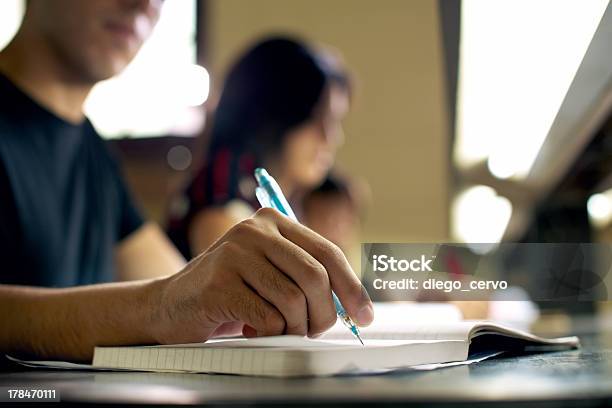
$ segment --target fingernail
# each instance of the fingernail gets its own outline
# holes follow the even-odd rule
[[[371,304],[368,304],[360,309],[355,317],[356,317],[358,325],[369,325],[372,321],[374,317],[374,313]]]

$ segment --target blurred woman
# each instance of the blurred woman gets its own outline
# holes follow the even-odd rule
[[[299,218],[303,213],[303,200],[306,194],[321,184],[332,167],[337,149],[343,141],[341,122],[348,110],[350,93],[348,76],[339,62],[332,54],[314,50],[298,40],[287,38],[271,38],[258,43],[239,59],[227,76],[213,120],[210,145],[204,165],[195,176],[184,193],[172,203],[168,233],[172,240],[188,259],[204,250],[233,225],[250,216],[259,205],[256,200],[253,172],[256,167],[264,167],[278,182]]]

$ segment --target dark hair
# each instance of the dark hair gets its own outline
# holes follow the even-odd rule
[[[259,42],[240,58],[227,75],[213,121],[209,152],[209,156],[214,157],[219,149],[226,148],[234,152],[248,152],[253,154],[258,165],[278,153],[288,132],[312,117],[316,106],[327,86],[331,83],[339,85],[348,91],[349,83],[347,75],[341,69],[333,58],[326,58],[325,54],[314,52],[299,40],[286,37],[273,37]]]
[[[191,257],[188,239],[189,226],[194,216],[203,208],[223,205],[237,198],[241,199],[256,207],[254,172],[255,167],[267,165],[267,161],[278,154],[289,131],[310,119],[328,85],[334,83],[349,91],[349,80],[333,56],[315,52],[297,39],[276,37],[261,41],[243,55],[231,69],[226,78],[220,99],[214,114],[207,157],[202,167],[194,176],[183,195],[174,201],[179,204],[170,208],[171,215],[167,234],[186,257]]]

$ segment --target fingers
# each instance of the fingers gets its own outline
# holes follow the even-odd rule
[[[282,257],[278,255],[280,249],[285,249],[284,264],[278,264],[279,268],[290,275],[305,292],[311,287],[302,281],[300,277],[305,275],[318,279],[315,284],[320,292],[325,286],[324,280],[316,278],[323,274],[313,259],[322,265],[328,277],[331,287],[338,296],[349,315],[360,325],[369,325],[373,319],[373,306],[367,293],[354,273],[342,251],[335,245],[313,231],[293,221],[276,211],[268,209],[261,209],[254,216],[269,220],[268,225],[276,225],[281,235],[304,251],[299,251],[294,248],[290,249],[288,245],[278,247],[278,240],[265,240],[264,250],[269,258],[279,263],[283,261]],[[303,272],[306,263],[310,273]],[[310,299],[311,295],[308,291],[306,296]],[[313,318],[309,310],[309,318]],[[308,287],[301,286],[303,282]],[[299,271],[294,275],[293,270]]]
[[[242,332],[246,331],[246,326],[249,326],[257,336],[270,336],[283,334],[285,330],[285,320],[279,311],[251,289],[243,285],[232,292],[231,299],[227,299],[230,303],[231,307],[229,308],[230,320],[242,322],[246,325]]]
[[[240,274],[244,281],[262,297],[279,311],[285,320],[285,334],[291,334],[305,336],[308,332],[308,314],[306,297],[298,285],[290,279],[266,259],[264,258],[260,260],[250,260],[248,266],[240,269]]]
[[[227,322],[222,324],[215,329],[209,337],[211,338],[218,337],[234,336],[238,335],[243,332],[244,328],[244,323],[239,321],[235,321],[233,322]]]
[[[242,333],[248,336],[276,335],[280,334],[317,335],[331,327],[337,319],[331,292],[333,288],[351,317],[360,325],[368,325],[373,318],[371,301],[339,248],[319,235],[274,210],[262,208],[255,216],[236,225],[206,251],[216,260],[212,266],[213,286],[223,290],[224,316],[221,321],[238,321],[244,323]],[[196,262],[209,257],[202,256]],[[229,286],[236,288],[226,292]],[[235,277],[228,280],[228,274]]]
[[[331,287],[327,272],[323,266],[313,257],[294,243],[279,235],[274,235],[270,238],[275,241],[265,251],[266,256],[278,269],[283,271],[294,282],[305,297],[305,302],[307,306],[307,314],[309,319],[308,330],[308,335],[312,336],[320,334],[333,326],[337,319],[336,313],[331,294]]]

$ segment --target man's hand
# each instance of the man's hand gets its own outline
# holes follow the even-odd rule
[[[333,244],[309,229],[271,209],[261,209],[251,218],[236,225],[206,251],[194,259],[180,272],[157,282],[157,295],[153,318],[153,336],[159,343],[182,343],[203,341],[216,335],[242,331],[245,336],[258,336],[292,334],[313,336],[322,333],[336,322],[336,314],[331,294],[333,288],[349,314],[360,325],[369,325],[373,319],[373,308],[367,293],[353,272],[343,253]]]
[[[373,319],[372,304],[341,251],[333,244],[307,228],[270,209],[257,211],[255,216],[236,225],[205,252],[193,260],[180,273],[159,279],[91,285],[68,288],[40,288],[0,284],[0,309],[4,312],[0,335],[0,352],[35,354],[38,358],[80,361],[90,361],[95,346],[199,342],[218,335],[244,333],[247,337],[284,334],[315,335],[327,330],[337,320],[331,295],[333,289],[353,319],[360,325],[368,325]]]

